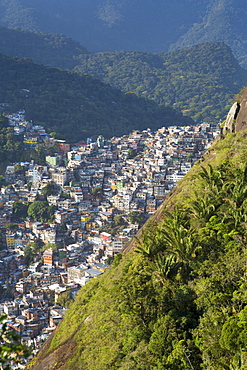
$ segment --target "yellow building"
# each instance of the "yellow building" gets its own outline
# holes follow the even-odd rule
[[[85,215],[82,215],[81,218],[81,222],[87,222],[91,220],[91,215],[87,215],[89,214]]]
[[[7,247],[13,247],[14,245],[15,239],[14,235],[6,235],[6,243]]]
[[[89,230],[87,231],[91,230],[92,226],[92,223],[86,223],[85,228],[86,226],[86,230]]]

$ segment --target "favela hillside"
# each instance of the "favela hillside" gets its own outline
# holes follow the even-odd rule
[[[245,298],[246,252],[246,198],[247,194],[246,181],[246,108],[247,90],[245,90],[240,101],[231,109],[217,139],[202,157],[169,194],[163,204],[159,217],[151,217],[129,249],[117,254],[110,266],[101,277],[91,280],[82,288],[57,329],[46,343],[32,366],[35,370],[53,367],[55,369],[159,369],[220,369],[245,368],[247,359],[245,353],[246,346],[245,331],[246,302]]]

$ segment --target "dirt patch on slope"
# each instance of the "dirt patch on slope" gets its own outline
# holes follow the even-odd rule
[[[73,338],[71,338],[63,344],[57,349],[52,352],[51,353],[46,355],[45,350],[44,346],[40,352],[41,356],[40,356],[35,360],[36,364],[31,367],[29,367],[29,369],[36,370],[51,370],[49,369],[58,370],[65,370],[67,361],[72,357],[77,345]],[[48,348],[50,343],[46,343],[46,345]]]

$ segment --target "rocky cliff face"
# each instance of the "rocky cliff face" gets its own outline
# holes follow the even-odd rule
[[[224,127],[223,129],[224,133],[231,132],[229,133],[234,133],[235,131],[235,122],[239,112],[240,108],[240,104],[237,102],[235,102],[232,106],[228,114],[225,122]]]
[[[236,133],[245,130],[247,127],[247,88],[245,88],[241,97],[240,102],[235,102],[232,106],[227,116],[225,123],[224,122],[223,133],[224,135],[229,132],[232,133]]]
[[[235,132],[238,132],[243,130],[247,128],[247,89],[246,87],[242,95],[240,103],[240,108],[237,115],[235,125]]]

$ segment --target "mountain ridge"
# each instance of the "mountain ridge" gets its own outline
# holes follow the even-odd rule
[[[208,9],[201,21],[196,23],[183,35],[180,38],[175,44],[170,46],[170,50],[191,46],[191,45],[211,41],[221,40],[231,47],[234,54],[242,65],[246,65],[246,54],[244,42],[246,31],[244,28],[243,21],[247,14],[246,3],[241,0],[234,2],[230,0],[225,0],[219,1],[215,0]]]
[[[73,70],[78,73],[87,73],[125,92],[132,91],[138,95],[155,101],[159,104],[168,104],[172,105],[197,121],[217,119],[223,119],[229,108],[229,101],[247,82],[247,71],[240,66],[227,45],[222,42],[209,42],[166,53],[151,54],[151,53],[119,51],[120,52],[86,54],[76,57],[77,65]]]
[[[169,32],[170,36],[174,41],[183,33],[179,28],[192,26],[195,21],[195,12],[200,11],[196,1],[182,0],[178,0],[176,5],[167,1],[165,3],[155,0],[155,7],[152,0],[137,1],[127,0],[96,0],[92,2],[88,0],[81,1],[75,0],[68,6],[66,1],[50,0],[52,1],[43,0],[42,5],[36,0],[11,0],[8,2],[1,0],[0,17],[1,24],[11,28],[18,27],[29,30],[36,31],[62,33],[71,37],[82,44],[86,46],[88,50],[97,51],[126,49],[128,50],[135,49],[137,44],[148,51],[148,45],[155,45],[156,51],[160,51],[168,48],[170,42],[162,36]],[[179,21],[180,27],[175,27],[171,18],[174,13]]]
[[[87,75],[82,75],[36,64],[31,61],[0,55],[0,77],[1,81],[0,92],[0,103],[9,103],[11,111],[26,109],[26,118],[44,126],[50,132],[55,131],[66,137],[69,142],[77,142],[81,137],[81,140],[93,135],[102,135],[109,137],[116,135],[122,135],[136,129],[144,129],[149,128],[156,129],[165,125],[193,123],[190,118],[184,116],[170,107],[161,107],[153,102],[138,98],[133,94],[125,94]]]
[[[223,41],[230,47],[242,65],[246,67],[246,45],[245,41],[247,5],[243,0],[178,0],[174,3],[167,0],[134,0],[97,0],[93,2],[89,0],[80,1],[74,0],[69,7],[66,0],[43,0],[41,5],[39,0],[0,0],[0,24],[12,28],[18,27],[25,30],[64,34],[85,45],[88,50],[94,52],[124,50],[137,50],[145,52],[165,52],[199,43],[211,41]]]
[[[88,53],[84,47],[63,35],[39,33],[33,33],[29,31],[11,30],[0,26],[0,53],[25,58],[30,58],[37,63],[62,69],[72,70],[80,74],[88,74],[115,88],[122,90],[124,93],[133,92],[138,96],[146,99],[153,100],[160,105],[172,106],[197,121],[216,120],[223,119],[229,108],[230,100],[247,82],[247,71],[239,65],[230,48],[225,43],[216,41],[195,45],[168,53],[147,53],[135,51],[126,51],[95,53]]]

